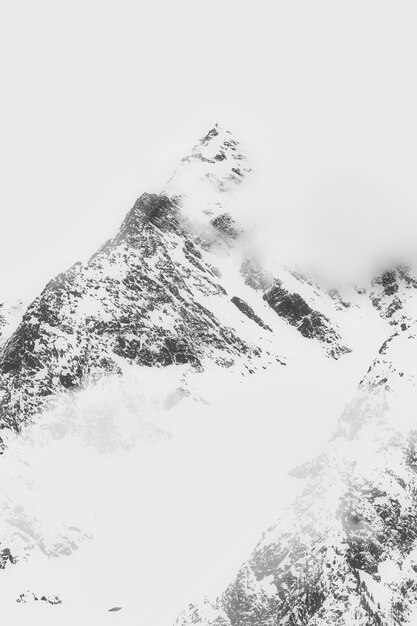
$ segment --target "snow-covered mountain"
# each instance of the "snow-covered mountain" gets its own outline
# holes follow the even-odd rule
[[[294,471],[294,475],[307,482],[303,492],[277,523],[266,531],[247,562],[241,567],[235,579],[217,601],[194,605],[178,620],[178,624],[268,625],[277,624],[342,625],[367,624],[413,624],[416,617],[417,567],[416,539],[417,533],[416,433],[411,419],[398,424],[396,419],[404,406],[415,407],[415,390],[410,394],[410,386],[415,384],[414,366],[416,353],[415,334],[406,331],[394,335],[392,342],[383,346],[380,359],[376,359],[359,387],[358,394],[347,407],[340,420],[340,431],[317,458]],[[407,353],[408,369],[399,364],[391,357],[398,351],[402,354]],[[401,386],[406,388],[408,404],[396,404],[401,396]]]
[[[240,624],[267,626],[274,624],[321,626],[385,625],[414,624],[417,617],[417,514],[416,431],[415,427],[416,385],[416,274],[409,268],[398,268],[375,279],[368,290],[372,304],[393,327],[359,384],[356,392],[341,415],[334,437],[317,457],[293,470],[293,475],[306,483],[301,494],[276,523],[265,532],[247,561],[242,565],[233,581],[217,599],[190,605],[176,623],[181,626],[192,624],[234,626]]]
[[[101,548],[118,531],[116,541],[143,563],[144,573],[150,566],[141,552],[143,544],[128,545],[122,522],[113,516],[112,498],[128,519],[128,528],[134,536],[133,495],[123,500],[118,479],[133,493],[151,465],[139,465],[146,446],[173,439],[172,429],[185,421],[191,430],[213,401],[214,457],[209,460],[196,433],[188,451],[166,453],[173,463],[169,470],[185,479],[178,457],[189,459],[188,472],[205,478],[198,456],[227,472],[237,471],[207,487],[224,495],[223,508],[231,513],[244,510],[230,504],[230,490],[237,491],[250,509],[260,495],[246,489],[240,474],[247,472],[246,481],[257,480],[265,501],[273,503],[277,497],[261,463],[270,463],[274,473],[286,447],[293,447],[291,480],[300,484],[299,495],[264,535],[251,555],[246,543],[246,561],[219,597],[193,604],[178,618],[177,625],[229,626],[411,624],[417,596],[415,434],[413,430],[417,309],[417,273],[410,267],[387,268],[369,284],[328,290],[296,268],[269,268],[256,250],[239,212],[239,196],[254,173],[241,145],[227,130],[215,125],[181,162],[160,195],[143,193],[128,213],[117,233],[88,260],[55,277],[26,309],[0,307],[0,425],[3,430],[2,480],[4,521],[0,537],[0,569],[29,572],[30,585],[39,578],[37,568],[44,559],[75,559],[98,534]],[[306,430],[322,432],[325,414],[337,410],[342,414],[330,422],[327,444],[307,461],[296,453]],[[17,573],[13,592],[21,605],[42,600],[58,611],[63,590],[25,589]],[[46,502],[51,492],[60,498],[64,489],[69,499],[50,517],[33,497],[23,506],[16,493],[30,494],[33,484]],[[91,498],[79,496],[85,482],[98,492],[104,475],[111,497],[97,495],[102,518],[92,506]],[[169,583],[156,580],[154,593],[169,594]],[[247,428],[248,449],[239,453],[239,435]],[[299,431],[292,443],[285,439],[292,419]],[[124,556],[116,557],[117,578],[123,579]],[[207,493],[192,494],[204,509]],[[175,517],[188,498],[182,493]],[[250,429],[245,422],[244,409],[250,409]],[[169,499],[163,478],[158,486]],[[186,509],[190,518],[195,513],[191,502]],[[178,554],[167,568],[173,573]],[[128,450],[122,461],[114,454]],[[77,506],[91,511],[83,517]],[[160,536],[148,542],[155,545],[162,541]],[[33,561],[33,571],[22,566]]]
[[[79,263],[50,281],[38,298],[28,307],[19,326],[9,339],[0,354],[1,423],[3,427],[17,429],[47,406],[61,393],[78,388],[109,373],[121,373],[125,364],[152,366],[186,363],[201,368],[207,360],[227,367],[234,365],[249,373],[276,361],[285,363],[284,342],[280,338],[283,319],[293,326],[305,337],[315,339],[335,358],[350,350],[344,344],[336,321],[326,316],[335,313],[337,302],[303,277],[283,269],[281,277],[268,276],[252,257],[247,258],[244,251],[245,233],[240,229],[237,216],[229,215],[227,202],[250,170],[236,140],[216,126],[196,146],[189,157],[185,158],[162,195],[143,194],[128,213],[118,233],[84,265]]]

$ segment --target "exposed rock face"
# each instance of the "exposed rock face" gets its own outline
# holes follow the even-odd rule
[[[181,165],[168,182],[167,190],[170,195],[176,192],[180,196],[190,193],[190,184],[194,189],[204,184],[218,192],[225,193],[233,191],[235,187],[240,185],[252,170],[239,143],[228,130],[223,129],[216,123],[213,128],[198,142],[189,155],[183,158]],[[215,210],[216,203],[210,204],[205,208],[210,212]],[[224,200],[217,197],[217,205]]]
[[[414,314],[414,311],[410,305],[412,300],[416,298],[417,281],[410,268],[404,267],[398,267],[393,270],[387,271],[381,275],[374,279],[370,295],[371,302],[384,318],[392,324],[405,323],[415,319],[415,315],[410,315],[410,308]]]
[[[251,319],[256,323],[262,328],[266,329],[272,332],[272,330],[269,326],[264,323],[260,317],[256,315],[252,308],[244,301],[235,296],[230,299],[236,306],[239,310],[243,312],[247,317]]]
[[[200,368],[206,358],[225,366],[240,361],[243,370],[249,371],[261,357],[271,360],[272,356],[263,353],[263,347],[250,345],[241,339],[233,329],[224,325],[206,305],[212,298],[221,299],[221,307],[234,307],[200,247],[182,224],[178,204],[165,196],[143,194],[128,214],[115,238],[103,246],[85,266],[77,264],[50,282],[36,301],[28,308],[19,327],[6,344],[0,356],[1,389],[3,399],[0,412],[1,425],[16,429],[45,406],[50,397],[67,389],[76,389],[88,379],[95,379],[108,372],[120,373],[125,362],[148,366],[163,366],[186,363]]]
[[[409,459],[409,449],[415,449],[415,438],[408,440],[386,442],[393,445],[389,459],[385,458],[385,449],[379,451],[378,462],[382,464],[367,475],[356,469],[356,452],[350,457],[345,445],[335,445],[331,455],[323,460],[323,468],[311,481],[303,496],[297,501],[295,510],[266,533],[250,560],[240,571],[235,582],[227,590],[222,598],[222,606],[231,623],[263,624],[286,623],[295,626],[299,624],[347,624],[396,623],[400,615],[404,624],[406,617],[405,604],[415,600],[416,585],[413,567],[417,565],[411,554],[416,536],[416,482],[415,469]],[[403,568],[407,582],[390,586],[392,597],[390,605],[384,608],[378,607],[378,590],[382,591],[386,582],[379,571],[380,564],[391,560]],[[343,473],[332,465],[338,454],[345,464]]]
[[[263,297],[272,309],[281,317],[294,327],[305,337],[311,339],[316,339],[325,344],[327,344],[326,349],[331,356],[337,358],[341,355],[350,351],[347,347],[343,345],[341,337],[337,331],[333,329],[330,320],[324,315],[318,311],[312,309],[310,305],[305,301],[299,293],[292,293],[285,289],[281,281],[277,279],[272,286],[266,291]]]
[[[219,232],[223,233],[226,237],[237,238],[241,233],[240,229],[237,228],[235,223],[232,217],[227,213],[225,213],[220,215],[213,219],[211,223]]]
[[[4,548],[0,550],[0,569],[4,569],[8,563],[14,564],[16,563],[16,559],[12,554],[9,548]]]

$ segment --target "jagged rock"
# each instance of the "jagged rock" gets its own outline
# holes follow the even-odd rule
[[[236,227],[236,225],[233,219],[229,214],[225,213],[214,218],[211,223],[216,229],[225,235],[232,238],[236,238],[240,235],[242,231]]]
[[[0,569],[4,569],[8,563],[15,564],[17,563],[17,558],[15,557],[11,554],[11,550],[8,548],[4,548],[0,550]]]
[[[376,277],[373,281],[372,288],[369,295],[373,306],[379,311],[380,315],[394,325],[409,320],[406,311],[408,307],[407,304],[411,299],[415,297],[415,291],[417,288],[417,280],[413,275],[411,269],[403,266],[399,266],[393,270],[387,271]]]
[[[336,358],[350,351],[347,347],[343,345],[341,336],[332,328],[330,320],[324,315],[318,311],[313,310],[300,294],[290,292],[285,288],[280,280],[276,280],[272,286],[265,292],[263,297],[272,309],[281,317],[294,327],[305,337],[311,339],[317,339],[325,344],[328,344],[327,350],[330,355]]]
[[[43,595],[40,597],[33,592],[27,591],[28,592],[21,593],[16,600],[17,603],[27,604],[29,602],[33,602],[42,601],[52,605],[57,605],[62,604],[61,598],[57,595]]]
[[[272,329],[262,321],[262,319],[254,313],[253,309],[244,301],[235,295],[231,300],[236,306],[237,308],[261,327],[272,332]]]
[[[146,366],[165,366],[173,364],[188,364],[200,368],[206,358],[219,359],[223,354],[233,361],[241,360],[243,367],[256,367],[255,363],[263,348],[247,345],[232,328],[226,326],[202,302],[206,296],[216,296],[224,301],[224,306],[232,306],[209,263],[204,260],[202,251],[181,222],[178,204],[165,196],[143,194],[128,214],[115,238],[104,245],[85,266],[77,264],[51,281],[27,310],[19,327],[6,344],[0,356],[1,387],[6,400],[0,408],[0,422],[2,426],[16,429],[42,409],[56,394],[76,388],[107,373],[118,373],[122,371],[124,361]]]

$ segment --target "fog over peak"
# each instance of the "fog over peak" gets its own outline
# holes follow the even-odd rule
[[[255,173],[252,192],[245,192],[240,211],[262,227],[261,243],[267,255],[294,262],[330,270],[339,278],[365,274],[393,259],[407,257],[417,246],[414,239],[416,203],[417,89],[413,78],[417,46],[415,36],[416,8],[410,1],[395,7],[387,2],[337,4],[326,1],[296,7],[267,0],[255,13],[251,3],[215,1],[205,10],[181,0],[172,4],[157,2],[139,7],[130,0],[117,9],[107,1],[99,12],[97,2],[72,3],[63,20],[59,10],[48,0],[42,0],[35,9],[20,2],[9,4],[1,28],[0,51],[14,62],[3,70],[4,97],[0,103],[3,125],[0,149],[2,226],[0,241],[1,292],[18,297],[27,289],[34,295],[49,278],[81,258],[85,258],[114,233],[129,208],[143,191],[160,192],[180,161],[216,122],[242,143]],[[217,15],[215,38],[212,17]],[[166,19],[161,23],[161,8]]]
[[[329,171],[321,175],[300,177],[299,182],[279,181],[269,183],[256,171],[245,189],[232,201],[239,204],[239,210],[247,229],[252,231],[255,247],[267,263],[272,265],[283,264],[291,265],[330,284],[367,282],[376,274],[399,264],[413,264],[416,259],[417,246],[416,227],[416,186],[412,179],[401,190],[390,177],[376,177],[362,173],[346,172],[333,173]]]

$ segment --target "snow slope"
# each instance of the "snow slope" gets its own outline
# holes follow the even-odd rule
[[[313,460],[296,468],[293,475],[306,482],[301,494],[263,535],[251,555],[218,599],[192,604],[178,620],[177,624],[269,625],[278,623],[291,625],[306,624],[310,626],[368,624],[393,626],[414,623],[417,598],[417,514],[417,494],[415,409],[417,397],[415,366],[417,354],[416,322],[410,323],[416,296],[408,292],[402,295],[400,319],[394,324],[397,328],[381,346],[352,398],[342,413],[334,437]],[[395,296],[401,289],[392,290],[384,297]]]

